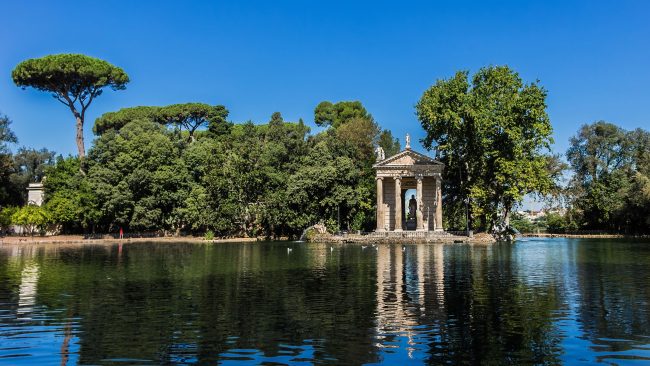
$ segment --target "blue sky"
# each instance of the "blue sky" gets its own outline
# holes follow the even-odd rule
[[[9,74],[15,65],[25,59],[56,53],[82,53],[101,58],[123,68],[133,80],[123,92],[107,91],[93,103],[87,115],[86,146],[91,146],[93,120],[104,112],[135,105],[159,105],[195,101],[225,105],[230,111],[230,120],[266,122],[274,111],[281,111],[286,121],[301,118],[313,125],[313,109],[320,101],[360,100],[383,127],[391,129],[401,140],[408,131],[415,141],[424,136],[413,109],[422,92],[438,79],[450,77],[457,70],[468,69],[473,72],[485,65],[510,65],[527,81],[539,80],[549,92],[548,109],[555,131],[555,152],[564,153],[570,137],[581,124],[604,119],[628,128],[650,127],[650,72],[650,1],[467,1],[427,2],[277,1],[258,2],[176,1],[119,1],[83,2],[9,1],[0,3],[3,24],[0,33],[0,110],[14,121],[12,127],[23,146],[47,148],[63,154],[76,153],[74,121],[69,111],[46,93],[14,87]]]

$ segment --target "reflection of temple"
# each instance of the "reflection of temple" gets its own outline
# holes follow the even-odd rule
[[[443,164],[424,155],[411,150],[407,134],[407,144],[404,150],[395,155],[385,159],[381,150],[375,165],[377,185],[377,226],[376,231],[394,231],[399,232],[404,230],[431,231],[443,231],[442,220],[442,180]],[[416,194],[412,203],[406,195],[407,189],[416,189]]]
[[[31,260],[25,264],[21,273],[21,281],[18,294],[18,310],[17,310],[19,318],[26,319],[30,317],[34,307],[36,299],[37,287],[39,275],[39,267],[37,263]]]
[[[405,247],[398,245],[379,245],[377,249],[377,334],[384,334],[388,333],[406,336],[408,345],[413,345],[417,327],[420,323],[420,316],[426,312],[430,313],[443,309],[445,304],[444,295],[444,270],[443,245],[428,246],[420,245]],[[428,291],[434,292],[433,296],[429,295],[429,302],[425,297]],[[426,309],[427,306],[435,307],[435,309]],[[436,299],[432,303],[431,298]]]

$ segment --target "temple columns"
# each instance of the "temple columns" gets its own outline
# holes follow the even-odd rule
[[[402,231],[402,212],[401,181],[401,177],[395,177],[395,227],[394,231]]]
[[[379,176],[376,180],[377,188],[377,200],[376,198],[377,206],[377,218],[376,231],[384,231],[385,220],[385,216],[383,208],[383,178]]]
[[[442,222],[443,224],[442,205],[442,190],[441,177],[436,175],[435,185],[436,191],[436,206],[435,227],[435,231],[443,231],[443,227]]]
[[[423,176],[420,175],[416,176],[417,181],[416,192],[416,199],[417,203],[416,214],[416,224],[417,222],[416,231],[424,231],[425,229],[423,217]]]

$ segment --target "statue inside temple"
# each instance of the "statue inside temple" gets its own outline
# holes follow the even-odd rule
[[[416,200],[414,195],[412,195],[410,200],[409,201],[409,206],[408,219],[414,219],[416,218],[417,200]]]

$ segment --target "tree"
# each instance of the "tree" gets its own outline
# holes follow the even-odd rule
[[[47,167],[54,165],[55,161],[54,160],[55,153],[44,148],[38,150],[31,148],[21,147],[14,156],[14,162],[20,175],[25,176],[24,180],[28,182],[39,182],[43,180]]]
[[[401,151],[401,146],[398,138],[394,138],[391,131],[385,129],[380,133],[379,138],[378,144],[384,151],[386,157],[392,156],[396,154]]]
[[[99,209],[99,200],[95,190],[91,187],[89,177],[80,172],[80,162],[78,157],[59,157],[54,166],[47,167],[46,172],[47,178],[44,182],[45,194],[45,207],[49,214],[52,223],[60,225],[60,232],[84,232],[93,231],[96,225],[101,222],[102,213]]]
[[[201,127],[208,127],[213,131],[219,130],[219,125],[223,125],[228,114],[227,109],[222,105],[213,106],[202,103],[187,103],[183,104],[176,104],[162,107],[158,110],[157,117],[159,121],[168,124],[175,125],[181,128],[185,128],[188,132],[190,141],[194,143],[195,139],[194,132]]]
[[[650,181],[648,177],[650,170],[648,166],[650,151],[650,132],[641,129],[627,131],[611,123],[600,121],[583,125],[575,136],[570,139],[570,146],[567,152],[567,158],[574,173],[569,185],[572,208],[583,228],[603,230],[639,232],[647,232],[650,222]]]
[[[45,176],[46,169],[54,164],[54,157],[55,153],[44,148],[39,150],[23,147],[22,146],[13,157],[13,169],[9,179],[10,179],[13,201],[15,204],[22,205],[26,203],[26,189],[30,183],[41,182]]]
[[[14,144],[18,142],[17,138],[14,132],[10,128],[10,124],[13,122],[5,115],[0,115],[0,154],[5,154],[9,152],[8,144]]]
[[[10,230],[12,223],[13,225],[12,219],[13,215],[19,208],[10,206],[6,207],[0,209],[0,236],[3,235]]]
[[[16,204],[15,199],[15,193],[12,189],[12,185],[10,181],[10,177],[14,170],[14,167],[11,154],[9,147],[9,144],[14,144],[18,142],[15,134],[10,128],[11,121],[6,115],[0,115],[0,207],[8,203],[12,203]]]
[[[93,132],[97,135],[101,135],[107,131],[112,130],[118,130],[128,123],[135,120],[146,120],[155,122],[159,122],[158,114],[161,107],[149,106],[140,106],[136,107],[123,108],[115,112],[108,112],[96,119],[93,128]]]
[[[333,104],[328,101],[320,102],[315,109],[315,123],[319,126],[323,127],[330,126],[337,128],[346,122],[354,118],[360,118],[371,119],[371,116],[359,101],[343,101]]]
[[[129,77],[122,69],[102,60],[79,54],[58,54],[35,59],[29,59],[18,64],[11,74],[15,84],[23,88],[32,87],[41,91],[51,92],[56,99],[69,108],[76,120],[76,140],[79,157],[83,163],[85,152],[83,129],[86,111],[96,97],[101,95],[104,88],[108,87],[114,90],[122,90],[129,81]]]
[[[546,91],[536,83],[524,84],[518,74],[506,66],[481,68],[472,78],[470,83],[468,71],[459,72],[452,78],[438,81],[424,93],[416,107],[418,117],[427,134],[422,143],[428,149],[437,148],[439,158],[445,165],[445,189],[448,212],[459,214],[467,200],[470,206],[470,227],[474,227],[475,219],[479,219],[478,229],[488,229],[501,220],[508,222],[510,213],[514,207],[528,193],[549,191],[552,183],[547,168],[547,151],[550,145],[552,129],[546,110]]]
[[[22,226],[25,232],[32,236],[38,231],[42,231],[45,230],[46,226],[49,222],[49,218],[47,212],[43,207],[32,205],[28,205],[20,208],[13,214],[11,220],[14,224]]]

